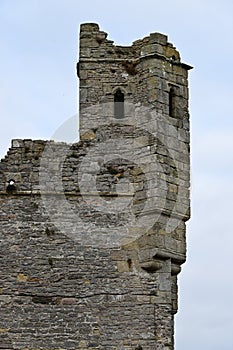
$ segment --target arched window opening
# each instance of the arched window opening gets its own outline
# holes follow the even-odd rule
[[[169,91],[169,116],[171,117],[175,117],[175,91],[174,87],[171,87]]]
[[[115,93],[114,96],[114,117],[117,118],[123,118],[124,116],[124,95],[119,88]]]
[[[7,193],[12,194],[17,191],[15,180],[11,179],[10,179],[7,184],[6,191]]]

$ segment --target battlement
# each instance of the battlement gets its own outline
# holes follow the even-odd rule
[[[114,45],[113,41],[107,39],[108,35],[106,32],[100,30],[98,24],[92,23],[82,24],[80,31],[80,58],[101,58],[107,61],[112,60],[118,60],[122,61],[130,59],[134,60],[136,62],[151,55],[159,55],[163,59],[176,65],[180,65],[180,57],[179,53],[173,45],[168,42],[168,38],[166,35],[159,33],[152,33],[148,36],[142,39],[134,41],[131,46],[124,46]],[[190,66],[186,65],[187,70],[192,68]]]

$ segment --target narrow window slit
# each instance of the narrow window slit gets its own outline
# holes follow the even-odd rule
[[[124,118],[125,111],[124,110],[124,95],[119,88],[115,93],[114,96],[114,117],[117,118]]]
[[[171,117],[175,117],[175,89],[172,87],[171,86],[169,93],[169,116]]]

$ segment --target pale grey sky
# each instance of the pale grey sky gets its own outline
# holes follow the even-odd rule
[[[75,67],[78,55],[78,35],[80,22],[97,22],[115,43],[125,45],[156,31],[166,34],[180,52],[183,61],[194,66],[194,70],[190,74],[190,106],[192,125],[192,218],[188,226],[188,259],[179,277],[179,312],[176,318],[176,350],[231,350],[233,345],[233,282],[232,277],[233,255],[232,251],[233,235],[231,224],[233,189],[231,181],[233,176],[233,118],[232,114],[233,78],[232,60],[233,54],[233,2],[229,0],[162,1],[154,0],[119,0],[115,2],[104,0],[93,1],[61,0],[0,0],[0,47],[1,51],[0,80],[0,104],[1,108],[0,127],[0,156],[4,156],[12,138],[49,139],[61,123],[76,113],[78,83],[76,76]]]

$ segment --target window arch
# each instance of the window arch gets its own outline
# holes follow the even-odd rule
[[[124,110],[124,93],[119,89],[117,89],[114,95],[114,117],[117,118],[124,118],[125,111]]]

